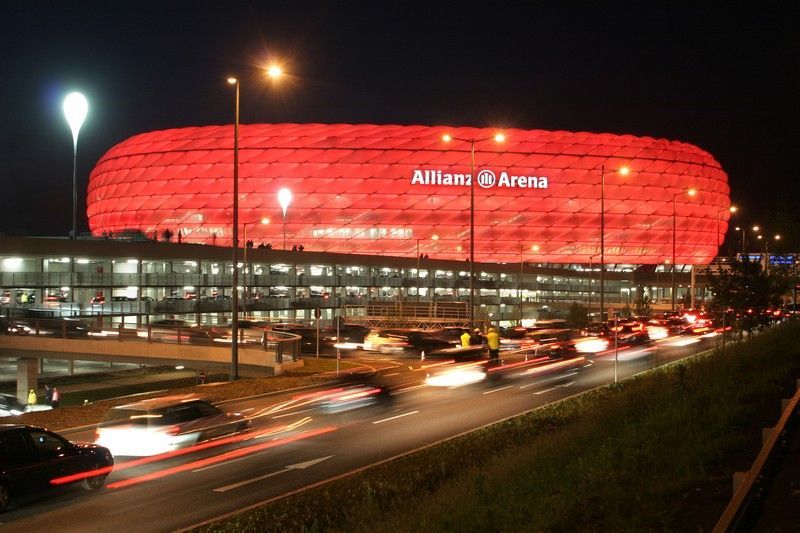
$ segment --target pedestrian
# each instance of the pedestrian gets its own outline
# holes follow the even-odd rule
[[[470,346],[478,346],[482,345],[484,340],[479,328],[475,328],[470,338],[469,343]]]
[[[59,407],[60,403],[60,393],[55,385],[52,389],[52,397],[50,405],[54,408],[54,409]]]
[[[460,338],[461,342],[461,346],[465,348],[470,346],[471,335],[470,335],[469,331],[465,330],[461,336]]]
[[[500,339],[499,335],[497,331],[494,327],[490,327],[488,331],[486,336],[489,353],[489,358],[490,364],[495,365],[499,363],[499,359]]]
[[[50,385],[45,384],[45,400],[46,404],[51,405],[52,405],[53,393],[52,389],[48,386]]]
[[[34,389],[30,389],[28,395],[27,403],[30,405],[35,405],[37,402],[37,397],[36,393]]]

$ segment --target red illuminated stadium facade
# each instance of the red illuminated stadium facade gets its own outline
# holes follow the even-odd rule
[[[286,213],[287,245],[303,245],[306,250],[410,257],[422,252],[434,258],[463,260],[469,257],[470,157],[471,142],[456,139],[478,139],[475,145],[475,260],[481,262],[519,262],[521,252],[526,261],[572,264],[600,261],[601,167],[605,169],[605,263],[658,264],[672,261],[674,199],[678,264],[706,264],[716,255],[718,238],[726,233],[730,202],[726,175],[712,155],[687,143],[636,136],[535,130],[503,130],[506,139],[501,144],[492,139],[497,130],[418,126],[291,124],[240,125],[239,158],[240,224],[248,223],[248,240],[282,246],[284,226],[276,191],[286,186],[294,195]],[[233,174],[233,126],[208,126],[155,131],[135,136],[109,149],[91,173],[88,194],[88,219],[93,234],[139,230],[148,236],[168,230],[184,242],[230,245]],[[630,169],[626,176],[618,171],[622,166]],[[256,224],[266,216],[271,224]],[[444,143],[444,134],[455,139]]]

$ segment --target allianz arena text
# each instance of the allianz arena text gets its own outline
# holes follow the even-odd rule
[[[285,230],[288,247],[301,244],[305,250],[413,257],[422,252],[432,258],[464,260],[470,256],[470,190],[475,196],[475,260],[482,262],[516,262],[520,260],[556,263],[585,263],[600,261],[601,177],[605,182],[605,259],[607,263],[661,264],[672,260],[674,214],[677,263],[706,264],[716,255],[719,236],[727,231],[730,203],[727,176],[713,156],[692,145],[676,141],[626,135],[507,129],[504,142],[494,142],[495,129],[417,126],[324,124],[257,124],[239,126],[239,236],[247,223],[247,239],[281,248]],[[93,235],[139,230],[149,237],[168,231],[183,242],[230,246],[232,234],[233,126],[203,126],[149,132],[129,138],[110,149],[91,172],[88,193],[88,218]],[[284,219],[276,194],[284,187],[293,193]],[[471,159],[473,140],[475,182],[473,186]]]

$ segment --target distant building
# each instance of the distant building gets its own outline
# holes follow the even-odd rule
[[[269,216],[271,224],[248,224],[248,239],[277,242],[301,243],[309,251],[416,257],[422,254],[463,261],[469,254],[471,140],[475,141],[475,260],[496,263],[526,261],[565,264],[598,262],[600,253],[601,168],[605,177],[605,263],[662,264],[670,260],[675,237],[678,264],[707,264],[717,253],[718,235],[726,234],[730,203],[727,176],[713,156],[691,144],[647,137],[537,130],[504,130],[505,142],[495,143],[491,129],[408,126],[294,124],[260,124],[240,126],[240,223],[252,223]],[[170,233],[182,236],[182,243],[231,244],[233,126],[207,126],[156,131],[137,135],[111,148],[92,171],[89,184],[88,217],[92,234],[137,230],[146,235]],[[287,186],[294,195],[284,220],[276,191]],[[690,187],[698,191],[694,197],[684,194]],[[452,142],[443,142],[443,134],[452,134]],[[631,169],[626,176],[618,171],[623,167]]]

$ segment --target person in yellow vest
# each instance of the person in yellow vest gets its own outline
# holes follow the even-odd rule
[[[489,353],[489,363],[493,365],[498,364],[499,360],[500,338],[498,333],[494,327],[490,327],[488,331],[486,336]]]
[[[471,336],[469,332],[465,330],[463,334],[460,336],[461,346],[464,347],[468,347],[470,346],[470,342]]]
[[[30,405],[35,405],[37,402],[37,397],[36,393],[34,389],[30,389],[28,394],[28,398],[27,403]]]

